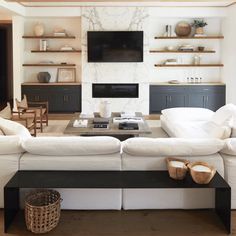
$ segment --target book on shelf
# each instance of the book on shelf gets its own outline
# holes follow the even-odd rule
[[[131,123],[125,122],[123,123],[119,123],[119,129],[122,130],[138,130],[139,128],[138,124],[136,123]]]

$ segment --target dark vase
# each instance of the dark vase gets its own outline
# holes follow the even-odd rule
[[[37,74],[37,78],[40,83],[48,83],[50,80],[51,76],[49,72],[40,72]]]

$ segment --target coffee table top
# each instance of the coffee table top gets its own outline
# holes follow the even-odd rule
[[[75,113],[74,117],[71,119],[66,128],[64,131],[64,134],[83,135],[132,135],[137,136],[141,134],[151,134],[151,130],[147,123],[145,119],[143,118],[142,113],[139,112],[135,113],[136,117],[142,117],[143,121],[143,122],[138,123],[139,129],[137,130],[120,130],[118,127],[119,123],[113,123],[113,118],[116,117],[120,117],[120,113],[113,112],[111,117],[109,120],[109,127],[106,129],[97,128],[93,128],[93,118],[81,118],[79,117],[80,113]],[[85,128],[81,128],[73,127],[73,124],[76,119],[84,120],[87,119],[88,121],[88,126]],[[99,113],[94,113],[94,117],[99,117]]]

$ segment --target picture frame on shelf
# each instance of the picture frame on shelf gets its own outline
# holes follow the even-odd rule
[[[60,83],[71,83],[75,82],[76,78],[76,69],[74,68],[58,68],[57,73],[57,82]]]

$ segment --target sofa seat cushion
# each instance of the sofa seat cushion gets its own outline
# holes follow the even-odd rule
[[[196,139],[174,138],[130,138],[123,142],[122,145],[123,152],[135,156],[152,156],[156,157],[161,156],[199,156],[215,154],[223,148],[224,144],[223,140],[215,139]]]
[[[120,153],[106,155],[106,156],[102,155],[88,156],[77,156],[76,158],[73,156],[57,156],[44,155],[46,156],[35,155],[28,153],[24,153],[20,161],[20,170],[121,170],[121,160]]]
[[[22,125],[16,122],[10,120],[4,119],[0,117],[0,128],[4,133],[6,135],[18,135],[23,139],[27,139],[31,137],[31,135],[27,128],[26,128]]]
[[[18,136],[0,136],[0,155],[2,155],[15,154],[24,152],[24,151],[21,145],[21,138]]]
[[[119,140],[112,137],[101,136],[97,137],[59,137],[61,138],[55,137],[39,137],[28,139],[23,141],[23,148],[28,152],[32,154],[38,155],[55,156],[81,156],[102,155],[111,154],[120,152],[120,147],[121,145]]]
[[[231,128],[228,126],[222,126],[218,125],[213,122],[209,121],[174,121],[164,116],[161,116],[161,125],[164,130],[172,137],[181,138],[215,138],[224,139],[230,137],[231,133]]]
[[[221,149],[221,153],[222,153],[230,155],[236,155],[236,138],[230,138],[225,140],[225,144],[222,150]]]
[[[165,109],[161,111],[162,115],[163,115],[169,119],[175,121],[177,120],[182,121],[203,121],[210,120],[212,117],[214,113],[214,112],[208,109],[204,108],[188,108],[181,107],[177,108],[173,108]]]

